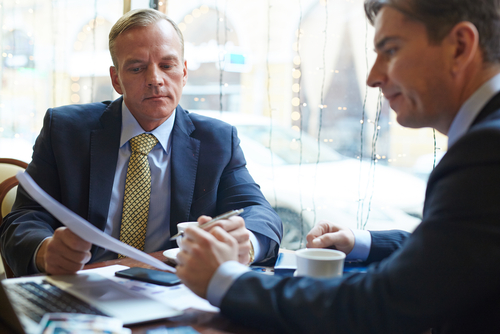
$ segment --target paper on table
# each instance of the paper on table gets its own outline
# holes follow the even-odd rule
[[[196,295],[183,284],[168,287],[115,276],[115,272],[119,270],[127,269],[128,267],[120,265],[113,265],[105,267],[82,270],[77,273],[96,273],[114,281],[128,289],[154,299],[177,310],[183,311],[189,308],[210,312],[219,312],[219,308],[213,306],[206,300]]]
[[[112,237],[106,234],[55,200],[36,184],[29,174],[25,172],[18,172],[16,177],[21,185],[28,193],[28,194],[63,224],[68,227],[71,231],[83,239],[91,243],[142,262],[160,269],[176,272],[176,269],[143,252]]]

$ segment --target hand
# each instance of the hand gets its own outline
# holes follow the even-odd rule
[[[231,235],[238,243],[238,261],[242,264],[247,265],[250,261],[250,256],[249,254],[251,245],[250,244],[249,231],[246,229],[244,219],[238,216],[234,216],[230,218],[225,220],[220,220],[211,225],[207,231],[211,231],[216,226],[220,227]],[[201,216],[198,218],[198,222],[200,225],[209,221],[212,217],[205,216]]]
[[[217,225],[208,232],[195,227],[189,227],[185,230],[180,251],[177,256],[177,275],[185,285],[202,298],[206,298],[208,286],[212,277],[219,266],[226,261],[238,261],[238,244],[237,240]]]
[[[49,274],[72,274],[82,269],[84,265],[90,260],[91,256],[90,249],[92,244],[82,239],[71,231],[66,227],[61,227],[56,229],[53,236],[44,240],[38,251],[36,258],[36,265],[41,272],[45,272]]]
[[[348,254],[352,251],[355,243],[355,238],[353,232],[348,228],[341,225],[325,221],[320,221],[317,225],[313,227],[306,237],[307,241],[306,248],[334,248]]]

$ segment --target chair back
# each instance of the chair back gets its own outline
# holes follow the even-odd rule
[[[20,160],[5,158],[0,158],[0,207],[1,211],[0,218],[0,226],[3,222],[3,218],[11,211],[16,195],[18,182],[15,176],[18,172],[27,169],[28,164]],[[2,261],[0,263],[3,262],[3,265],[6,277],[14,277],[13,272],[7,264],[2,255]],[[0,275],[1,275],[2,269],[0,267]]]
[[[28,164],[22,161],[16,159],[4,158],[0,158],[0,204],[1,208],[0,225],[4,216],[9,213],[11,209],[14,202],[17,186],[18,182],[15,176],[18,172],[26,169]]]
[[[27,168],[27,163],[24,162],[19,160],[13,159],[0,158],[0,183],[9,178],[16,175],[18,171],[22,171]]]
[[[4,218],[11,210],[15,200],[17,191],[18,181],[14,175],[0,183],[0,203],[1,207],[0,208],[1,212],[0,221],[0,226]]]

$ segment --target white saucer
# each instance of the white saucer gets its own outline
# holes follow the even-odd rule
[[[173,249],[169,249],[163,252],[163,255],[170,260],[174,262],[178,261],[176,257],[180,250],[179,248],[171,248]]]

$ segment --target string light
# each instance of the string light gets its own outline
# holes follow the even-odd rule
[[[223,111],[223,82],[224,68],[226,51],[225,49],[227,41],[227,32],[228,28],[227,25],[227,21],[220,17],[220,13],[217,1],[216,3],[217,19],[216,27],[217,41],[218,48],[221,44],[220,41],[219,26],[219,22],[224,22],[224,39],[223,50],[219,54],[218,60],[219,66],[219,110],[221,114]],[[224,8],[224,14],[223,12],[224,17],[226,16],[227,0],[226,0]]]
[[[298,110],[300,117],[299,138],[300,145],[299,146],[299,164],[298,168],[299,186],[299,194],[300,210],[299,214],[300,222],[300,227],[299,248],[303,248],[304,232],[304,215],[303,217],[304,208],[302,196],[302,180],[301,176],[303,155],[303,140],[302,142],[304,123],[304,118],[302,114],[303,113],[301,104],[299,102]],[[302,31],[302,18],[303,14],[302,9],[301,0],[298,0],[299,14],[299,18],[295,46],[293,49],[297,52],[296,58],[301,60],[301,55],[299,46],[301,41]],[[302,86],[301,85],[302,76],[298,75],[300,76],[293,78],[297,80],[297,96],[300,100]],[[296,65],[296,70],[301,73],[302,60]]]
[[[294,122],[295,121],[299,120],[301,116],[299,112],[295,111],[293,113],[292,111],[291,118]]]
[[[360,122],[360,155],[359,160],[360,162],[358,180],[358,198],[361,198],[361,190],[362,184],[361,180],[363,163],[364,151],[364,122],[366,111],[366,107],[368,91],[368,86],[365,84],[365,92],[363,100],[362,111],[362,116]],[[369,71],[368,56],[368,48],[367,44],[368,40],[368,21],[365,17],[365,43],[364,47],[365,55],[366,77],[365,83],[367,82],[368,75]],[[363,227],[362,220],[362,206],[360,202],[358,202],[357,215],[356,219],[357,221],[357,228],[359,229]]]
[[[364,212],[363,208],[365,203],[366,195],[371,182],[371,190],[366,217],[361,224],[361,229],[365,229],[368,222],[371,210],[371,206],[374,192],[375,174],[375,170],[377,162],[378,163],[376,149],[377,151],[377,143],[379,135],[379,129],[378,125],[382,109],[382,98],[381,89],[379,89],[379,93],[377,107],[376,117],[374,123],[374,131],[372,141],[371,159],[370,163],[369,174],[367,185],[365,192],[365,196],[361,200],[361,212]]]
[[[317,156],[315,168],[315,175],[317,175],[317,171],[321,155],[321,147],[320,142],[323,118],[323,111],[326,106],[324,103],[324,91],[326,75],[326,49],[328,37],[327,30],[328,32],[328,0],[321,0],[324,2],[325,12],[325,19],[324,38],[322,64],[323,76],[320,94],[321,94],[320,100],[319,113],[319,124],[317,140],[318,143],[317,148]],[[316,192],[317,184],[317,179],[315,179],[313,190],[312,199],[314,211],[314,224],[316,224],[315,196]]]
[[[201,10],[197,8],[195,8],[194,10],[193,8],[192,15],[195,19],[196,18],[200,17],[202,14]]]
[[[57,23],[55,15],[55,5],[53,1],[51,1],[51,20],[52,33],[51,35],[53,39],[53,44],[52,42],[53,49],[52,70],[52,81],[53,79],[52,88],[52,105],[56,107],[56,96],[57,78],[55,68],[56,70],[56,57],[57,53],[56,42],[57,28],[56,30]]]
[[[436,133],[434,128],[432,129],[433,131],[433,169],[435,169],[436,165],[436,149],[437,151],[436,144]]]
[[[93,49],[92,55],[95,61],[96,49],[96,34],[98,9],[97,8],[97,1],[99,0],[94,0],[94,19],[89,22],[89,27],[92,31],[92,51]],[[90,102],[94,102],[94,93],[96,84],[95,82],[96,80],[95,75],[95,71],[96,70],[92,71],[91,80],[90,98]]]
[[[200,12],[203,14],[205,14],[209,12],[209,7],[206,5],[202,5],[200,8]]]
[[[273,129],[273,110],[271,102],[270,86],[271,80],[271,74],[269,58],[271,51],[270,52],[271,43],[270,45],[271,37],[271,0],[268,0],[267,30],[267,51],[266,58],[267,80],[267,98],[269,113],[269,139],[268,143],[271,154],[270,153],[271,161],[271,175],[273,182],[274,210],[277,210],[278,203],[276,189],[275,181],[275,177],[274,158],[272,145]]]

